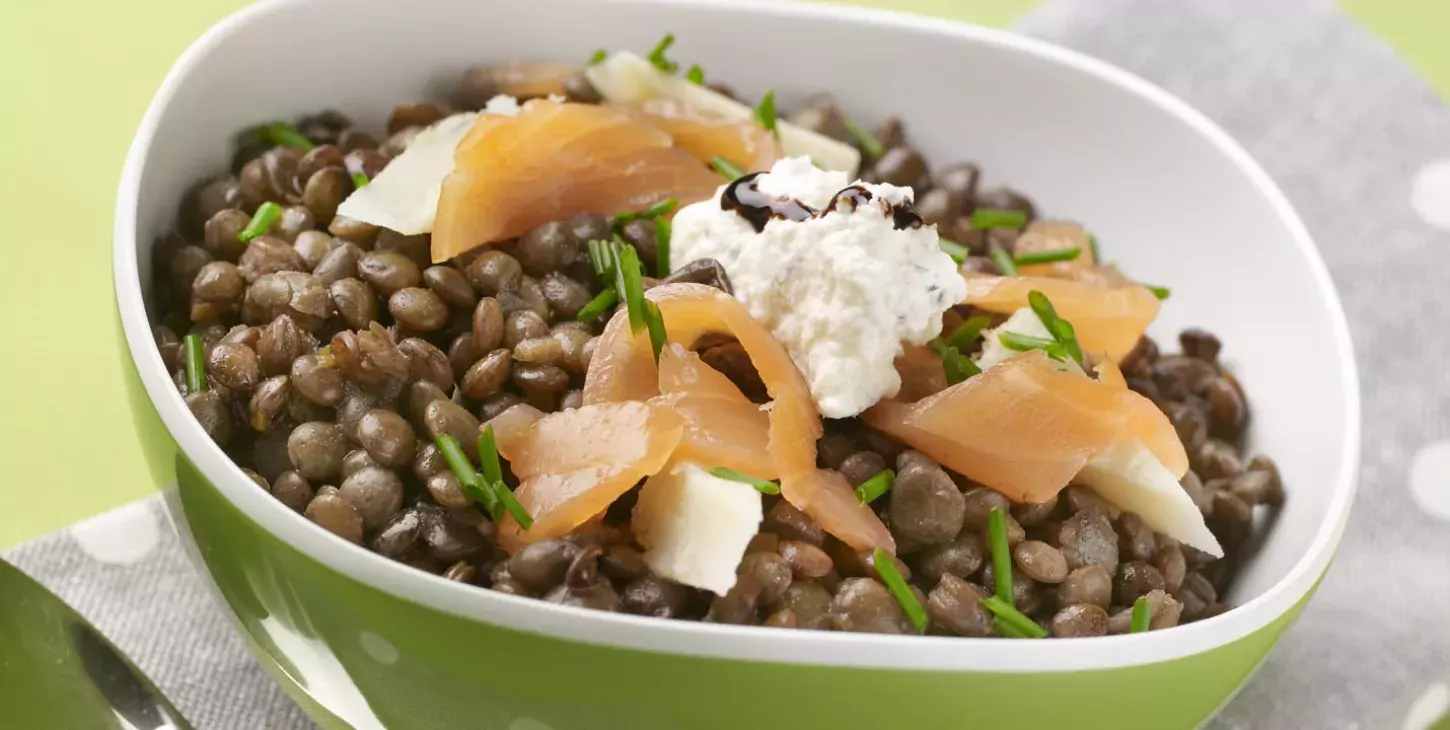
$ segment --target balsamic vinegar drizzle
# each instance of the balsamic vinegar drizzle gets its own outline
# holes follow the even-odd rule
[[[763,173],[757,172],[741,177],[729,183],[721,197],[721,209],[727,211],[733,210],[749,223],[760,234],[771,219],[781,219],[800,222],[841,210],[852,212],[875,199],[873,194],[862,185],[852,185],[838,192],[824,211],[818,212],[797,199],[786,197],[775,197],[761,191],[756,180]],[[890,205],[887,210],[892,216],[894,229],[901,230],[921,228],[923,222],[910,201]]]

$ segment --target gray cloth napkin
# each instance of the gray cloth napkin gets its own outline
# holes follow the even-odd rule
[[[1187,100],[1226,128],[1266,167],[1304,217],[1325,256],[1348,311],[1363,379],[1365,438],[1360,494],[1342,548],[1317,597],[1250,683],[1208,728],[1426,728],[1450,694],[1450,525],[1431,516],[1411,498],[1411,462],[1422,447],[1450,436],[1450,386],[1441,367],[1450,353],[1450,338],[1436,326],[1450,310],[1450,235],[1425,223],[1411,203],[1413,179],[1423,166],[1450,155],[1450,110],[1390,49],[1339,13],[1327,0],[1048,0],[1019,25],[1022,32],[1073,47],[1136,72]],[[255,664],[191,567],[153,497],[9,552],[6,557],[59,593],[130,654],[199,728],[304,728],[313,726]],[[1430,474],[1438,485],[1450,484],[1450,473]]]

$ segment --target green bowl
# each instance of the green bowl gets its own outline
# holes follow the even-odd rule
[[[273,0],[246,9],[211,29],[178,60],[151,104],[129,152],[116,211],[114,266],[121,325],[138,376],[132,391],[140,421],[160,415],[155,467],[180,485],[171,506],[175,522],[256,656],[301,705],[327,727],[575,729],[720,728],[1044,727],[1189,728],[1209,717],[1246,680],[1305,605],[1330,561],[1348,516],[1358,459],[1360,415],[1353,356],[1340,304],[1311,240],[1281,193],[1233,140],[1185,104],[1122,70],[1050,45],[975,27],[884,13],[800,4],[673,3],[662,0],[360,3],[349,0]],[[929,159],[970,159],[1032,194],[1045,211],[1090,223],[1109,255],[1146,280],[1173,286],[1157,335],[1194,323],[1217,332],[1255,407],[1252,447],[1277,458],[1290,499],[1227,598],[1241,607],[1214,618],[1154,634],[1046,641],[857,635],[678,622],[585,611],[484,591],[410,569],[336,538],[280,504],[246,478],[194,423],[152,344],[146,304],[151,246],[170,228],[188,186],[227,166],[231,134],[246,125],[335,105],[374,129],[402,101],[442,95],[465,66],[514,58],[585,58],[597,47],[646,49],[666,30],[678,35],[677,53],[752,97],[773,87],[787,106],[813,90],[831,90],[862,122],[899,114]]]

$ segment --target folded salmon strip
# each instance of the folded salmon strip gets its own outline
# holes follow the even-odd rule
[[[888,530],[874,512],[855,499],[848,484],[833,473],[816,469],[816,441],[822,434],[821,420],[806,383],[783,346],[731,296],[715,288],[697,284],[670,284],[649,289],[645,296],[659,306],[670,342],[692,343],[705,333],[720,332],[732,334],[750,357],[773,400],[769,407],[769,451],[781,484],[783,498],[816,520],[822,528],[857,550],[883,548],[894,553],[895,544]],[[660,368],[656,366],[647,335],[631,333],[626,312],[622,309],[615,314],[601,336],[587,376],[583,396],[586,405],[647,400],[659,394]]]
[[[1085,351],[1104,352],[1116,363],[1130,352],[1159,312],[1161,303],[1151,291],[1137,284],[1104,287],[1090,282],[1037,276],[1006,277],[966,275],[967,296],[962,302],[990,312],[1009,314],[1029,306],[1028,293],[1038,290],[1049,299],[1059,315],[1073,325],[1078,339]]]

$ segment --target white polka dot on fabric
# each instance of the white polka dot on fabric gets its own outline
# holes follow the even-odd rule
[[[1411,183],[1411,204],[1418,215],[1427,224],[1438,229],[1450,231],[1450,158],[1442,158],[1428,163],[1417,172]]]
[[[1438,519],[1450,521],[1450,440],[1431,443],[1425,446],[1414,456],[1411,466],[1409,478],[1412,497],[1425,513]]]
[[[1434,683],[1412,703],[1400,730],[1428,730],[1436,725],[1438,720],[1445,719],[1450,715],[1450,686],[1444,683]]]
[[[124,565],[136,563],[151,553],[160,541],[160,527],[149,500],[141,500],[79,522],[69,528],[69,534],[87,555],[103,563]]]
[[[534,718],[523,717],[515,720],[508,725],[508,730],[553,730],[553,727],[549,724]]]
[[[390,666],[396,663],[399,657],[399,652],[389,641],[378,635],[368,631],[362,631],[359,637],[359,642],[366,653],[376,661],[386,666]]]

